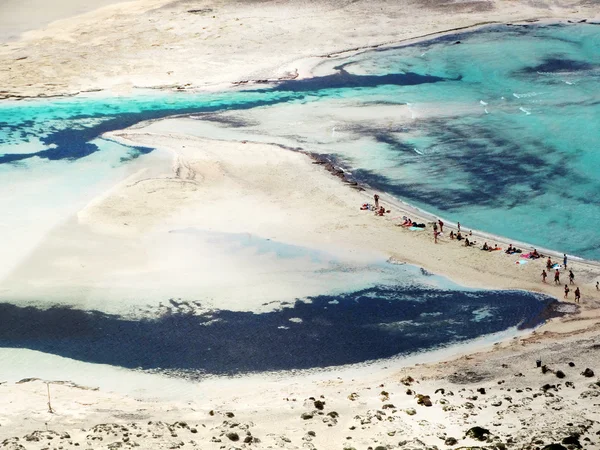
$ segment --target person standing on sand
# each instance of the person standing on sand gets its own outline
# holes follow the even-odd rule
[[[556,269],[554,277],[555,284],[560,284],[560,273],[558,269]]]
[[[575,302],[579,303],[580,301],[580,295],[581,295],[580,291],[578,287],[576,287],[576,289],[574,293],[575,295]]]
[[[544,283],[546,283],[547,274],[546,270],[543,270],[541,274],[543,282]]]
[[[377,211],[379,208],[379,196],[378,194],[374,194],[375,208]]]
[[[564,291],[565,292],[564,297],[566,299],[568,298],[568,294],[570,290],[568,286],[568,285],[565,284]]]
[[[440,229],[440,233],[443,233],[443,229],[444,223],[441,219],[438,219],[439,229]]]
[[[439,234],[437,230],[438,229],[434,229],[433,233],[434,235],[434,243],[438,244],[438,234]]]
[[[436,222],[433,222],[433,228],[434,232],[437,232],[438,228],[438,226]]]
[[[574,284],[574,280],[575,276],[572,270],[569,270],[569,281],[572,286]]]
[[[565,253],[563,256],[563,263],[565,270],[567,267],[567,256]]]
[[[457,224],[458,232],[459,232],[461,231],[461,227],[460,222],[457,222]]]
[[[600,290],[600,282],[597,281],[596,286],[596,290]]]

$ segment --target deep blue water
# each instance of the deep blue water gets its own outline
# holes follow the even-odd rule
[[[336,296],[316,296],[272,312],[258,313],[217,310],[200,312],[196,315],[181,311],[202,310],[201,303],[170,300],[168,312],[158,320],[131,320],[98,312],[59,307],[44,310],[5,303],[0,304],[0,346],[37,350],[83,361],[132,368],[165,370],[171,372],[179,370],[201,374],[235,374],[260,371],[303,369],[355,363],[432,349],[515,327],[533,327],[554,314],[553,307],[557,302],[547,297],[521,292],[435,290],[421,287],[378,287]]]

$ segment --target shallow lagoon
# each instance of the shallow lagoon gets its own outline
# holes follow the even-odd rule
[[[595,221],[600,217],[598,168],[600,164],[600,130],[594,125],[600,123],[600,27],[592,24],[542,26],[498,26],[392,49],[370,51],[348,58],[327,61],[316,69],[316,79],[287,81],[274,88],[210,94],[159,93],[131,98],[77,98],[4,103],[0,105],[0,140],[2,171],[11,171],[15,164],[32,165],[54,160],[74,162],[102,150],[103,143],[95,141],[103,132],[127,127],[141,121],[173,115],[197,113],[226,130],[213,132],[239,138],[277,142],[332,156],[349,168],[357,179],[469,227],[593,259],[600,257]],[[109,161],[97,170],[101,173],[151,149],[122,149],[120,157]],[[17,206],[19,198],[10,198]]]
[[[52,226],[86,202],[103,183],[108,183],[152,148],[128,148],[99,138],[102,133],[177,114],[194,115],[187,132],[216,137],[273,142],[327,155],[351,169],[354,178],[467,226],[595,259],[600,258],[595,220],[600,217],[598,132],[599,114],[599,27],[593,25],[497,27],[393,49],[367,52],[321,65],[314,80],[287,81],[276,87],[223,93],[154,93],[134,97],[53,99],[0,103],[0,206],[7,213],[0,229],[5,257],[27,254]],[[181,313],[179,306],[191,299],[173,300],[173,311],[158,318],[135,320],[104,312],[88,312],[84,306],[25,307],[3,297],[2,304],[0,346],[34,349],[87,361],[133,368],[206,371],[212,374],[315,367],[356,362],[425,350],[520,326],[534,326],[546,317],[551,300],[522,292],[479,292],[448,286],[447,279],[431,286],[428,275],[381,266],[362,268],[360,273],[369,274],[368,283],[343,283],[346,268],[334,262],[322,270],[341,275],[320,294],[303,298],[283,308],[261,313],[220,310]],[[261,243],[256,253],[268,253],[274,258],[305,258],[313,266],[301,276],[312,277],[322,261],[308,249],[273,248],[273,243]],[[31,216],[49,219],[33,228]],[[201,308],[203,293],[199,293],[195,307]],[[267,347],[269,355],[257,352]],[[162,347],[152,340],[159,337]]]

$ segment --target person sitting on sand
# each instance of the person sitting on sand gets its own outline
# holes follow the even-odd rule
[[[452,229],[450,235],[449,235],[451,240],[454,240],[455,239],[455,235],[453,230]]]
[[[558,269],[556,269],[554,277],[554,281],[556,285],[560,284],[560,273]]]
[[[456,236],[456,239],[459,241],[463,239],[462,235],[460,231],[459,230]]]
[[[463,244],[467,247],[471,246],[475,243],[470,241],[469,241],[468,237],[466,238],[465,239],[465,244]]]
[[[514,253],[514,249],[515,250],[512,245],[513,244],[509,244],[509,246],[507,250],[506,249],[505,253],[510,254]]]
[[[553,265],[553,264],[550,257],[548,257],[547,263],[546,265],[547,269],[551,269]]]
[[[488,251],[489,249],[487,242],[485,242],[482,248],[482,250]]]
[[[494,244],[494,247],[489,247],[488,251],[489,251],[492,252],[490,251],[500,250],[500,246],[499,248],[497,244],[498,243]]]
[[[565,292],[564,296],[565,300],[568,296],[568,292],[569,294],[570,290],[568,286],[568,285],[565,284],[564,291]]]
[[[543,282],[544,283],[546,283],[547,274],[546,270],[543,270],[541,274]]]
[[[411,227],[413,224],[412,220],[410,218],[406,218],[402,225],[402,226],[407,227]]]
[[[540,258],[540,254],[536,251],[538,250],[534,248],[533,252],[531,252],[530,257],[531,258],[536,259]]]
[[[378,208],[380,209],[376,212],[376,215],[381,216],[383,216],[385,212],[385,210],[383,206],[382,206]]]

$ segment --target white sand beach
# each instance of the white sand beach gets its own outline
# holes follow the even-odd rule
[[[583,297],[575,309],[572,294],[565,307],[571,314],[550,320],[532,333],[500,336],[410,359],[399,358],[325,370],[208,378],[199,381],[82,362],[22,349],[0,349],[0,448],[18,449],[67,448],[305,448],[309,449],[540,448],[561,441],[566,448],[600,448],[600,318],[599,263],[592,261],[570,261]],[[381,261],[411,264],[470,288],[527,290],[562,299],[562,287],[540,281],[544,258],[518,266],[518,255],[483,252],[449,239],[450,223],[436,245],[430,231],[412,232],[391,218],[406,215],[427,223],[434,218],[380,192],[382,204],[393,212],[381,218],[359,208],[375,193],[343,181],[310,155],[266,143],[215,139],[185,133],[191,119],[179,118],[156,122],[106,134],[104,139],[157,149],[139,158],[118,182],[57,223],[15,267],[3,261],[1,295],[23,305],[69,305],[114,314],[135,316],[171,297],[190,297],[200,290],[211,300],[203,307],[256,312],[277,309],[282,302],[343,287],[347,289],[380,279],[365,269],[359,277],[331,275],[313,260],[281,262],[268,253],[257,256],[235,248],[218,236],[239,236],[305,248],[358,267]],[[591,2],[452,1],[448,2],[202,2],[143,0],[113,4],[78,16],[65,18],[0,46],[0,99],[69,95],[99,89],[115,95],[139,88],[222,89],[240,81],[310,76],[313,64],[337,52],[400,41],[481,23],[544,19],[574,19],[600,17],[599,7]],[[473,237],[479,244],[490,237],[475,229]],[[511,241],[500,238],[493,241],[505,248]],[[559,260],[562,253],[540,251]],[[50,390],[52,412],[47,411]]]

